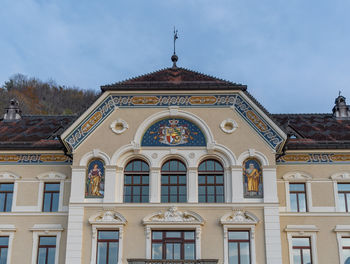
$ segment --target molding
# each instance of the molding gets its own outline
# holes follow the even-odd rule
[[[111,165],[110,162],[110,157],[104,152],[98,149],[93,149],[93,150],[83,155],[84,156],[80,159],[79,166],[87,166],[87,165],[91,159],[95,158],[99,158],[103,160],[105,164],[103,165],[107,166]]]
[[[242,153],[241,153],[237,160],[237,165],[238,165],[242,166],[244,161],[248,158],[254,158],[258,159],[261,163],[262,166],[269,166],[269,162],[267,157],[262,153],[254,149],[250,149],[246,151]]]
[[[159,211],[150,215],[146,216],[141,222],[145,225],[160,224],[182,224],[186,225],[190,224],[203,225],[204,223],[204,219],[199,215],[198,214],[191,211],[185,211],[183,212],[178,210],[178,208],[174,206],[172,206],[166,211],[165,212]]]
[[[15,174],[11,172],[0,172],[0,180],[4,180],[15,181],[21,179],[22,177]]]
[[[287,225],[285,229],[283,230],[286,232],[297,232],[301,233],[308,232],[317,232],[320,230],[314,225]]]
[[[62,231],[64,230],[61,224],[34,224],[32,228],[29,229],[29,230],[34,232],[41,231],[47,232],[56,231]]]
[[[294,165],[307,164],[350,164],[350,154],[348,153],[289,153],[291,154],[286,154],[280,157],[276,160],[276,164],[281,165],[291,165],[296,164]]]
[[[15,225],[9,224],[0,224],[0,234],[3,235],[3,232],[16,232],[17,229],[16,229]]]
[[[292,171],[294,172],[289,172],[284,175],[283,178],[286,181],[292,181],[304,182],[312,180],[312,176],[310,174],[300,171]]]
[[[236,121],[230,118],[223,120],[220,125],[221,130],[225,133],[230,134],[232,134],[238,127],[238,125]],[[227,128],[227,126],[231,127],[232,128]]]
[[[334,232],[350,232],[350,225],[336,225],[335,229],[334,227]]]
[[[234,108],[237,113],[258,133],[271,148],[275,150],[285,141],[286,137],[285,133],[268,117],[242,92],[233,92],[229,94],[191,94],[165,94],[161,95],[157,94],[119,94],[106,92],[77,120],[61,135],[66,145],[74,152],[79,146],[115,109],[124,108],[168,108],[167,112],[167,116],[181,115],[182,110],[172,107],[175,106],[185,108],[196,108],[200,107],[209,108]],[[209,137],[206,142],[210,142]],[[144,127],[141,131],[145,131]]]
[[[93,215],[89,217],[89,223],[95,225],[125,225],[127,222],[125,218],[119,213],[114,211],[104,211]]]
[[[110,126],[111,130],[115,133],[119,135],[120,134],[121,134],[126,131],[129,127],[128,123],[124,120],[122,119],[118,119],[114,121],[113,121]],[[119,124],[121,125],[121,128],[119,129],[116,128],[116,125]]]
[[[228,213],[221,217],[220,222],[223,225],[233,225],[240,224],[238,225],[247,224],[251,224],[256,225],[259,221],[259,220],[253,213],[246,211],[242,211],[244,210],[239,208],[237,209],[233,209],[232,212]]]
[[[36,177],[39,180],[45,181],[58,180],[65,180],[67,178],[66,175],[63,174],[58,172],[50,171],[51,172],[46,172],[41,174]]]
[[[0,165],[71,165],[73,160],[69,157],[63,154],[57,153],[1,153],[0,156]]]
[[[330,179],[332,179],[334,181],[350,181],[350,172],[346,172],[348,171],[344,172],[339,172],[332,175],[331,175]]]

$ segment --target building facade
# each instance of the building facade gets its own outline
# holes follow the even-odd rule
[[[27,116],[21,114],[16,101],[11,101],[0,124],[0,263],[51,263],[87,264],[100,263],[222,263],[226,264],[335,263],[350,263],[350,112],[343,96],[337,97],[332,114],[271,114],[248,93],[246,86],[230,82],[178,67],[175,60],[173,67],[103,87],[101,95],[93,105],[80,116]]]

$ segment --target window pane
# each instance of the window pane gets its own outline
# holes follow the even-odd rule
[[[179,184],[186,184],[186,175],[179,175]]]
[[[224,177],[220,175],[221,176],[216,176],[216,183],[219,184],[223,184],[224,182]]]
[[[170,194],[174,195],[177,194],[177,186],[170,186]]]
[[[47,237],[43,236],[39,238],[39,244],[40,246],[49,245],[56,245],[56,237]]]
[[[301,261],[301,257],[300,250],[296,249],[293,249],[293,260],[294,262],[292,263],[296,264],[300,264],[302,263]]]
[[[229,243],[229,264],[237,264],[239,263],[238,256],[238,244],[236,243]]]
[[[56,249],[54,248],[48,248],[48,260],[46,264],[54,264],[55,262],[55,253]]]
[[[60,184],[56,184],[46,183],[45,186],[45,191],[59,191],[60,189]]]
[[[137,161],[133,161],[133,166],[134,166],[133,170],[136,171],[141,171],[141,161],[139,160],[135,160]]]
[[[290,194],[290,207],[292,212],[296,212],[298,211],[297,202],[297,198],[296,194]]]
[[[206,194],[205,189],[206,191],[206,187],[204,186],[199,186],[199,191],[198,189],[199,195],[205,195]]]
[[[128,195],[127,197],[125,194],[124,198],[124,202],[127,203],[131,202],[131,196]]]
[[[198,178],[198,184],[205,184],[205,181],[206,177],[202,175],[199,175]]]
[[[167,245],[166,243],[166,259],[173,259],[173,245],[172,243],[168,243]]]
[[[8,248],[1,248],[0,251],[1,253],[0,264],[6,264],[7,262],[7,260]]]
[[[181,238],[181,233],[183,232],[176,232],[168,231],[170,232],[166,232],[166,237],[171,238]]]
[[[137,196],[140,195],[141,188],[139,187],[141,186],[133,186],[133,193],[134,197],[136,194]]]
[[[245,231],[230,231],[229,234],[229,240],[248,240],[249,238],[249,232]]]
[[[177,167],[178,163],[178,162],[174,160],[173,160],[171,161],[170,162],[170,171],[178,171],[178,165]]]
[[[166,176],[162,176],[161,179],[161,183],[164,184],[168,184],[169,183],[168,178],[170,177]]]
[[[212,203],[215,202],[215,196],[213,195],[208,195],[207,197],[207,201],[208,203]]]
[[[113,243],[109,243],[109,257],[108,264],[114,264],[118,263],[118,244],[120,243],[116,242],[111,242]]]
[[[300,247],[300,246],[304,247],[308,247],[311,245],[309,244],[310,242],[309,238],[293,238],[292,241],[293,241],[292,244],[293,242],[293,247]]]
[[[0,237],[0,246],[8,246],[8,242],[9,238],[7,237]]]
[[[166,196],[162,195],[161,198],[161,202],[164,203],[169,202],[169,200],[168,196]]]
[[[350,247],[350,238],[342,238],[342,246],[345,247]]]
[[[3,212],[4,212],[5,208],[5,193],[0,193],[0,211]]]
[[[338,191],[349,191],[350,193],[350,184],[338,184]]]
[[[149,182],[149,176],[142,176],[142,184],[148,184]]]
[[[184,259],[188,259],[192,260],[195,259],[195,247],[194,243],[185,243],[184,246]]]
[[[205,162],[202,162],[198,168],[198,171],[205,171]]]
[[[48,212],[50,211],[51,201],[51,194],[49,193],[45,193],[44,196],[44,201],[43,210],[44,212]]]
[[[46,248],[39,248],[38,255],[38,264],[47,264],[45,263],[46,259]]]
[[[141,198],[141,202],[144,203],[148,203],[149,201],[149,196],[147,195],[143,195]]]
[[[177,184],[178,182],[177,176],[175,175],[171,175],[170,178],[170,184]]]
[[[291,184],[293,183],[289,184],[290,191],[305,191],[305,185],[303,184]]]
[[[97,260],[97,264],[106,264],[107,258],[107,243],[105,242],[99,242],[98,244],[97,255],[98,253]]]
[[[152,259],[162,259],[162,244],[160,243],[152,243]]]
[[[53,194],[52,207],[52,212],[56,212],[58,211],[59,199],[59,193],[55,193]]]
[[[99,231],[98,234],[98,239],[103,239],[118,240],[119,238],[119,232],[117,231]]]
[[[133,179],[133,184],[140,184],[141,180],[140,176],[134,176]]]
[[[163,195],[167,195],[168,193],[168,186],[162,186],[161,189],[161,194]]]
[[[350,209],[350,193],[346,195],[347,199],[347,208],[348,206],[347,211],[349,211]]]
[[[214,171],[214,161],[212,160],[208,160],[207,162],[206,160],[207,166],[207,171]]]
[[[6,212],[10,212],[11,211],[12,203],[13,193],[7,193],[6,209]]]
[[[126,166],[125,171],[132,171],[132,162],[131,162]]]
[[[13,188],[14,184],[10,183],[12,184],[0,184],[0,191],[13,191]]]
[[[339,210],[342,212],[346,212],[345,196],[345,194],[341,193],[339,193],[338,196],[338,202]]]
[[[173,258],[174,259],[181,259],[181,244],[177,243],[172,247],[174,247]]]
[[[142,171],[146,171],[144,172],[148,171],[147,172],[149,171],[149,167],[147,163],[143,162],[142,163]]]
[[[244,243],[240,243],[240,254],[241,264],[249,264],[250,262],[250,254],[249,243],[247,242],[242,242]]]
[[[214,182],[215,176],[209,175],[207,177],[207,183],[210,184],[214,184]]]
[[[224,187],[222,186],[217,186],[216,189],[216,195],[220,195],[224,193]]]
[[[162,239],[162,234],[164,234],[160,231],[153,231],[152,234],[152,239],[156,240],[157,239]]]
[[[342,253],[343,253],[344,264],[350,264],[350,249],[343,249]]]
[[[179,194],[185,195],[186,193],[186,186],[180,186],[179,189]]]
[[[308,249],[303,249],[303,263],[307,264],[311,263],[311,257],[310,250]]]
[[[298,194],[299,202],[299,212],[306,212],[306,201],[305,194],[298,193],[300,194]]]
[[[140,196],[139,195],[135,196],[134,194],[133,198],[133,202],[135,203],[139,203],[141,200]]]
[[[127,195],[131,195],[131,188],[133,187],[129,186],[125,186],[124,189],[124,194]]]
[[[131,184],[132,182],[132,177],[128,175],[125,176],[125,180],[124,184]]]
[[[207,186],[207,191],[208,195],[214,195],[214,189],[215,191],[214,186]]]
[[[183,195],[179,196],[179,201],[180,203],[184,203],[187,202],[187,198],[186,195]]]
[[[184,232],[184,239],[187,240],[194,240],[194,232],[192,231],[188,232]]]
[[[206,202],[205,196],[201,195],[199,197],[199,203],[203,203]]]
[[[185,165],[180,162],[179,163],[179,171],[186,171],[186,169]]]
[[[178,199],[176,195],[171,195],[170,198],[170,202],[178,202]]]
[[[224,201],[224,196],[222,195],[219,196],[218,195],[216,199],[218,200],[215,202],[219,203],[223,203]]]
[[[148,195],[149,193],[149,187],[147,186],[143,186],[142,189],[142,194],[144,195]]]

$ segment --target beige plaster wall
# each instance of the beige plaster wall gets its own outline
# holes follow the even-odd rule
[[[170,206],[165,206],[153,207],[145,206],[143,207],[123,207],[115,208],[115,210],[122,214],[128,222],[124,229],[123,240],[123,263],[127,263],[126,259],[131,258],[146,258],[146,243],[145,230],[142,221],[144,217],[155,212],[167,210]],[[224,251],[223,247],[224,241],[222,225],[219,223],[220,217],[227,213],[232,212],[232,208],[228,206],[226,207],[213,207],[209,208],[192,206],[194,207],[178,208],[181,211],[192,211],[198,214],[204,218],[205,222],[202,228],[201,239],[201,246],[202,258],[211,258],[215,259],[220,258],[219,263],[222,264]],[[83,254],[82,263],[86,264],[90,263],[91,253],[91,248],[92,230],[91,225],[87,222],[90,216],[102,211],[101,208],[93,208],[85,208],[83,240],[83,252],[88,252],[88,254]],[[255,240],[256,238],[256,254],[259,264],[264,264],[265,256],[264,233],[263,221],[260,221],[256,227]],[[263,220],[263,210],[258,208],[245,208],[249,211],[256,215],[259,219]]]
[[[335,204],[334,197],[333,182],[329,181],[325,182],[313,182],[311,187],[312,191],[312,196],[313,206],[334,206]]]

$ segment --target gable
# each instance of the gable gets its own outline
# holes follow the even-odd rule
[[[273,151],[278,151],[283,144],[286,138],[285,133],[264,113],[263,109],[259,108],[244,92],[240,91],[227,93],[199,93],[195,94],[177,93],[169,94],[165,93],[159,94],[142,93],[134,94],[130,93],[126,94],[107,92],[99,98],[99,100],[92,106],[70,127],[64,132],[62,136],[64,144],[73,152],[78,148],[81,143],[85,141],[90,134],[116,109],[123,108],[166,108],[166,109],[174,107],[185,108],[233,108],[263,140]]]

